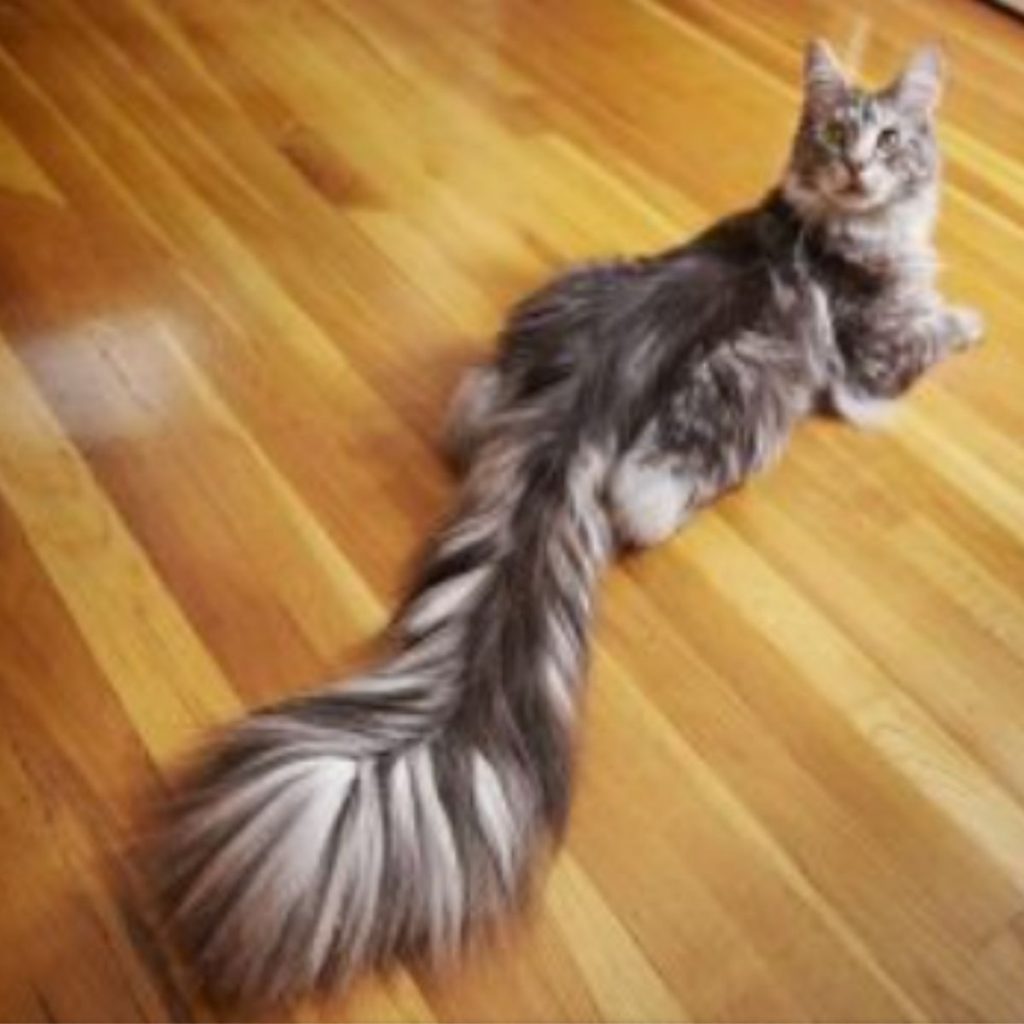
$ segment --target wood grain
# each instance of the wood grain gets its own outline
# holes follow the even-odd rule
[[[913,41],[941,34],[953,70],[942,131],[949,169],[941,237],[948,290],[987,313],[987,345],[935,372],[885,432],[865,435],[828,422],[803,428],[780,468],[720,504],[669,545],[618,565],[605,584],[570,840],[530,914],[457,970],[362,980],[349,995],[296,1006],[295,1020],[1019,1020],[1024,1010],[1024,262],[1024,22],[972,0],[812,0],[783,4],[752,0],[267,0],[13,0],[0,4],[0,544],[0,1017],[6,1020],[180,1019],[213,1016],[160,939],[127,855],[141,811],[203,729],[347,670],[367,657],[416,555],[454,490],[435,448],[445,404],[461,367],[488,349],[509,303],[573,260],[663,247],[758,196],[780,169],[796,113],[800,49],[808,34],[824,34],[869,81],[884,82]]]

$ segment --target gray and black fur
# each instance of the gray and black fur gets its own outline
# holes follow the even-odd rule
[[[176,930],[208,985],[222,995],[267,1001],[349,979],[355,972],[407,958],[443,957],[522,899],[537,855],[559,837],[568,815],[575,731],[595,582],[616,546],[650,545],[670,535],[692,512],[773,460],[799,419],[823,406],[860,421],[903,393],[935,362],[979,337],[978,314],[945,306],[935,290],[931,234],[939,176],[932,118],[940,86],[939,56],[926,47],[889,89],[871,95],[849,86],[823,43],[807,49],[805,109],[784,181],[755,208],[722,221],[693,241],[661,255],[575,270],[526,300],[509,318],[494,364],[472,371],[457,396],[451,429],[452,451],[465,473],[461,497],[448,525],[428,552],[396,624],[398,644],[392,659],[367,675],[257,713],[230,731],[208,754],[173,808],[158,853],[161,884]]]

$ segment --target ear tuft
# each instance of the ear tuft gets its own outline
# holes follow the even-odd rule
[[[818,37],[807,44],[804,61],[804,79],[805,101],[808,107],[813,110],[821,110],[835,105],[845,94],[850,86],[828,43]]]
[[[890,87],[890,91],[900,105],[909,110],[930,115],[938,105],[941,96],[945,61],[939,44],[931,43],[920,47],[912,54],[903,72]]]

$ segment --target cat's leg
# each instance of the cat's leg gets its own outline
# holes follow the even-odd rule
[[[838,416],[852,425],[866,429],[878,429],[888,424],[896,412],[900,403],[898,398],[888,398],[871,396],[845,382],[841,382],[832,386],[830,394],[831,409]]]
[[[689,368],[674,392],[654,413],[650,422],[620,458],[611,475],[608,492],[612,521],[621,543],[634,546],[652,546],[674,533],[695,511],[772,463],[781,453],[793,424],[808,412],[822,380],[813,359],[787,338],[743,332],[734,340],[721,342],[701,364]]]
[[[443,436],[443,447],[445,453],[455,469],[462,471],[467,467],[500,406],[500,386],[499,371],[493,365],[480,365],[466,371],[457,386],[450,404]]]
[[[831,404],[836,413],[855,425],[875,428],[887,422],[897,407],[898,401],[925,372],[948,356],[976,345],[984,333],[984,320],[978,312],[970,308],[947,306],[937,303],[902,316],[885,318],[877,328],[847,348],[843,355],[843,367],[828,391]]]
[[[645,445],[637,445],[621,458],[612,473],[607,492],[612,521],[618,541],[623,547],[648,547],[664,541],[676,531],[688,517],[693,508],[694,491],[678,458],[670,454],[653,452]]]
[[[974,308],[965,306],[948,306],[943,311],[947,350],[951,352],[963,351],[976,346],[981,342],[985,331],[985,322],[983,314]]]

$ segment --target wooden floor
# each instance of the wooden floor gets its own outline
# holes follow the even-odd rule
[[[605,586],[571,837],[534,912],[502,942],[441,979],[403,974],[294,1011],[297,1019],[434,1020],[1022,1020],[1024,1007],[1024,23],[970,0],[726,0],[2,0],[0,25],[0,1018],[103,1020],[210,1016],[158,939],[123,852],[147,795],[208,727],[361,662],[454,487],[435,450],[443,408],[461,367],[488,349],[506,306],[555,270],[578,258],[661,247],[757,197],[781,167],[797,108],[799,49],[810,32],[824,34],[875,82],[890,74],[910,42],[939,33],[946,39],[954,75],[944,118],[949,175],[941,240],[950,292],[987,312],[988,345],[936,372],[887,432],[870,436],[824,422],[802,430],[783,465],[662,548],[618,567]]]

